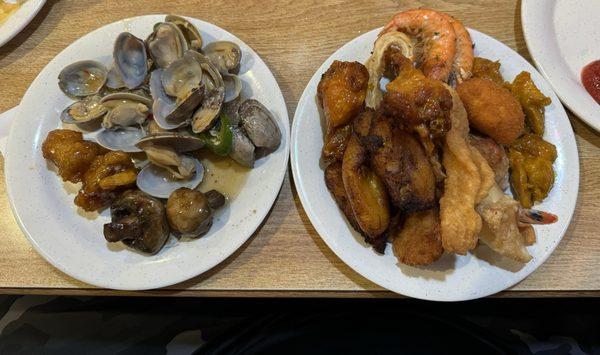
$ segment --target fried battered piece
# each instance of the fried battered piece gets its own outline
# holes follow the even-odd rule
[[[363,137],[368,136],[370,131],[372,122],[375,116],[375,110],[368,108],[362,112],[354,118],[353,123],[352,121],[353,130],[359,137]]]
[[[487,137],[483,137],[471,134],[469,137],[469,142],[472,147],[476,148],[487,162],[494,172],[495,178],[494,178],[499,187],[504,190],[508,187],[508,177],[509,161],[506,153],[503,147],[501,146],[492,139]]]
[[[443,150],[443,164],[445,168],[447,177],[444,182],[444,193],[440,200],[441,240],[445,251],[464,255],[476,246],[479,233],[481,229],[481,218],[475,210],[476,200],[480,193],[481,181],[478,167],[472,157],[472,150],[467,140],[469,130],[466,112],[457,93],[450,89],[453,100],[453,108],[450,116],[452,121],[452,128],[446,135]]]
[[[333,196],[338,206],[342,211],[353,228],[364,236],[366,242],[372,244],[375,250],[380,253],[384,252],[386,244],[385,234],[381,234],[381,236],[374,239],[367,236],[363,233],[356,219],[348,198],[343,184],[342,169],[342,163],[338,162],[334,162],[325,169],[325,178],[326,186]]]
[[[355,62],[346,62],[334,61],[330,67],[323,75],[317,89],[317,98],[323,110],[327,127],[325,140],[328,150],[323,152],[325,160],[331,160],[333,156],[331,151],[339,151],[339,149],[331,149],[336,144],[330,140],[341,141],[334,136],[335,128],[348,124],[363,108],[367,90],[369,77],[367,69],[361,63]]]
[[[370,135],[364,139],[371,156],[371,164],[374,171],[384,182],[393,204],[405,213],[409,213],[432,208],[435,202],[435,187],[436,181],[430,164],[420,143],[410,134],[402,130],[394,120],[381,114],[377,114],[370,130]]]
[[[551,105],[551,99],[542,94],[533,81],[529,72],[523,71],[515,78],[510,86],[511,93],[517,98],[521,105],[526,117],[526,122],[529,129],[532,133],[541,136],[544,134],[545,126],[545,106]]]
[[[391,231],[393,250],[399,262],[410,265],[427,265],[439,259],[443,253],[443,251],[440,234],[440,223],[438,210],[435,208],[428,210],[412,213],[405,220],[402,228],[395,228]]]
[[[104,155],[97,156],[93,161],[83,177],[83,184],[81,189],[75,199],[75,204],[87,211],[95,211],[107,207],[111,202],[117,198],[119,191],[135,184],[137,175],[137,171],[129,154],[119,151],[114,152],[110,152]]]
[[[480,152],[474,147],[470,146],[471,153],[471,157],[476,165],[477,167],[481,182],[478,192],[475,199],[476,204],[486,197],[490,189],[495,183],[495,177],[494,172]]]
[[[500,67],[501,65],[499,61],[492,61],[488,59],[479,57],[474,58],[473,66],[472,77],[490,80],[501,86],[506,86],[506,83],[500,72]]]
[[[351,124],[346,124],[346,125],[339,127],[334,128],[331,134],[326,138],[322,153],[323,157],[325,161],[336,161],[341,162],[343,158],[344,151],[345,151],[348,139],[352,131],[352,127]]]
[[[59,174],[63,180],[75,183],[80,182],[83,176],[96,156],[100,154],[105,154],[106,150],[94,142],[84,140],[81,132],[63,129],[59,129],[49,132],[42,146],[43,157],[53,162],[58,169]]]
[[[347,194],[348,200],[360,228],[369,238],[376,239],[382,235],[387,229],[390,221],[390,211],[388,197],[386,190],[383,183],[377,175],[366,165],[368,158],[366,149],[362,145],[359,138],[354,134],[350,136],[344,156],[342,166],[342,175],[344,187]]]
[[[500,254],[517,261],[526,263],[532,259],[525,246],[535,240],[535,233],[533,229],[519,228],[518,215],[519,207],[519,203],[510,197],[504,194],[496,184],[489,192],[486,198],[478,205],[477,210],[481,215],[483,222],[483,227],[479,236],[480,239],[493,250]],[[522,229],[526,234],[521,234]]]
[[[520,104],[508,90],[497,84],[489,80],[476,78],[472,78],[459,85],[457,90],[468,114],[469,123],[480,132],[489,136],[497,142],[501,144],[510,144],[522,134],[524,129],[524,114]]]
[[[410,60],[405,57],[399,52],[387,49],[387,67],[394,75],[395,79],[386,85],[387,90],[382,103],[382,108],[386,114],[398,119],[410,128],[422,124],[428,129],[432,138],[441,138],[450,128],[449,114],[452,107],[452,99],[450,94],[443,83],[428,78],[419,70],[415,68]]]
[[[510,162],[511,174],[510,178],[511,184],[521,205],[526,208],[530,208],[535,202],[543,200],[548,194],[554,183],[555,175],[553,168],[553,163],[557,156],[556,147],[539,136],[532,134],[526,134],[518,139],[509,149],[508,157]]]

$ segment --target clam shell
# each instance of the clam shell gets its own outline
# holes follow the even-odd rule
[[[204,54],[208,57],[218,70],[223,74],[228,73],[237,72],[239,69],[241,61],[242,52],[239,46],[235,43],[228,41],[215,41],[206,45],[206,46],[203,50]]]
[[[62,122],[69,124],[78,124],[87,123],[102,117],[106,114],[107,110],[101,103],[101,99],[100,95],[90,95],[70,105],[64,110],[62,112],[60,117]]]
[[[113,52],[113,56],[116,72],[119,76],[126,87],[133,89],[141,85],[144,81],[146,77],[148,68],[148,60],[145,45],[142,40],[127,32],[123,32],[116,39]]]
[[[167,146],[173,148],[178,153],[183,153],[198,150],[204,146],[204,142],[199,138],[190,134],[184,134],[172,132],[163,132],[144,137],[137,142],[136,146],[143,150],[144,146],[150,144]]]
[[[222,74],[222,77],[224,85],[224,92],[225,90],[224,99],[224,103],[230,102],[238,98],[240,95],[242,87],[242,83],[238,76],[233,74]]]
[[[275,150],[279,145],[281,141],[281,133],[272,115],[266,107],[256,100],[251,99],[243,102],[240,106],[238,111],[241,119],[242,126],[245,132],[255,146],[265,148],[271,150]]]
[[[135,146],[136,143],[145,136],[145,132],[141,128],[133,127],[123,127],[125,128],[113,129],[103,129],[95,137],[97,143],[107,149],[114,151],[121,151],[133,153],[134,152],[141,152],[142,150]]]
[[[154,197],[166,199],[170,196],[172,192],[180,188],[185,187],[191,189],[195,189],[203,181],[205,169],[201,162],[197,159],[193,159],[195,166],[195,172],[193,178],[188,180],[178,180],[173,178],[171,173],[166,169],[153,164],[149,164],[140,171],[137,177],[137,185],[140,190]]]
[[[184,18],[174,15],[166,15],[165,21],[175,24],[180,30],[185,38],[189,48],[195,50],[200,50],[203,44],[203,40],[201,35],[196,27]]]
[[[71,97],[84,97],[98,93],[102,88],[106,82],[108,74],[107,68],[99,62],[90,60],[83,61],[78,61],[67,66],[60,72],[58,77],[60,89],[67,95]]]
[[[156,65],[160,68],[166,68],[177,59],[183,56],[188,47],[185,37],[179,28],[174,24],[170,22],[165,22],[156,24],[153,32],[146,41],[150,54]]]

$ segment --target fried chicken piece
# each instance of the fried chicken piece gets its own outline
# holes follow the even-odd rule
[[[80,182],[85,172],[97,155],[106,153],[107,151],[96,143],[84,140],[81,132],[63,129],[59,129],[49,132],[42,145],[42,149],[43,157],[55,164],[58,169],[58,173],[63,180],[75,183]]]
[[[503,147],[501,146],[492,139],[487,137],[483,137],[471,134],[469,137],[469,142],[472,147],[476,148],[487,162],[494,172],[495,177],[494,178],[499,187],[504,190],[508,187],[508,178],[509,162],[508,157]]]
[[[444,193],[440,200],[440,220],[442,245],[445,251],[464,255],[476,246],[479,233],[482,225],[481,218],[475,209],[482,182],[478,166],[472,157],[472,149],[467,140],[469,131],[467,114],[457,93],[450,89],[453,100],[453,107],[451,115],[452,127],[445,137],[445,143],[443,147],[443,163],[447,176],[444,182]]]
[[[412,213],[405,220],[402,228],[395,228],[391,231],[393,250],[399,262],[410,265],[427,265],[439,259],[443,253],[443,251],[440,234],[440,223],[438,210],[435,208],[428,210]]]
[[[511,144],[523,133],[525,124],[525,116],[520,104],[514,96],[506,89],[490,80],[477,78],[473,78],[464,82],[457,87],[457,90],[468,114],[469,123],[480,132],[490,137],[500,144]]]
[[[323,110],[327,127],[325,140],[327,149],[323,151],[323,157],[327,160],[332,160],[336,155],[331,153],[341,149],[332,147],[346,140],[339,140],[339,135],[335,135],[337,127],[343,126],[349,123],[363,108],[367,90],[369,77],[367,69],[361,63],[355,62],[346,62],[334,61],[330,67],[322,76],[317,89],[317,98]]]
[[[373,109],[367,108],[354,118],[352,124],[353,130],[359,137],[363,137],[368,136],[370,131],[372,122],[375,116],[375,112]]]
[[[322,155],[325,161],[335,161],[342,162],[344,152],[346,148],[348,138],[352,132],[352,128],[351,124],[346,124],[346,125],[339,127],[334,128],[331,133],[326,139],[322,152]]]
[[[338,162],[334,162],[325,169],[325,180],[327,188],[331,193],[338,206],[342,211],[350,224],[353,228],[364,236],[366,242],[372,244],[375,250],[380,253],[384,252],[386,244],[385,234],[381,234],[381,236],[377,238],[370,238],[364,234],[356,219],[344,187],[342,173],[342,163]]]
[[[430,164],[421,145],[412,135],[401,129],[398,123],[393,119],[382,114],[377,114],[372,124],[369,136],[363,139],[371,156],[371,165],[374,171],[384,182],[393,204],[405,213],[409,213],[432,208],[435,202],[435,191],[436,181]]]
[[[117,151],[97,156],[92,162],[89,168],[83,176],[83,184],[81,189],[75,199],[75,204],[87,211],[95,211],[106,207],[116,199],[120,191],[135,184],[136,178],[138,172],[134,165],[130,155],[121,151]]]
[[[452,98],[449,92],[442,82],[427,78],[421,71],[415,68],[410,60],[405,57],[398,51],[388,49],[386,53],[387,65],[386,65],[395,79],[386,85],[387,90],[382,103],[382,108],[386,114],[399,120],[409,127],[413,127],[422,124],[429,130],[429,134],[434,139],[443,137],[450,128],[450,122],[449,115],[452,108]]]
[[[360,229],[371,239],[378,239],[387,230],[390,220],[390,214],[389,199],[384,185],[377,174],[372,171],[367,164],[368,160],[368,155],[359,138],[354,134],[350,136],[344,156],[342,164],[342,177],[345,190],[351,207]]]

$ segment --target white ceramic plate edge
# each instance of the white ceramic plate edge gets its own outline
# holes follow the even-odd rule
[[[0,47],[7,43],[25,28],[35,17],[44,5],[47,0],[28,0],[0,26]]]
[[[313,208],[303,184],[301,175],[299,171],[298,143],[297,134],[300,121],[296,115],[300,114],[297,108],[292,126],[292,139],[291,146],[292,161],[291,165],[295,186],[304,209],[313,225],[321,238],[336,255],[356,272],[367,279],[382,287],[407,296],[427,300],[451,302],[458,301],[464,301],[488,296],[509,288],[520,282],[533,272],[535,268],[497,289],[490,291],[465,297],[424,297],[420,294],[400,290],[389,285],[385,278],[377,274],[370,274],[362,270],[359,260],[344,258],[339,246],[327,237],[323,237],[325,229]],[[567,220],[560,232],[560,238],[551,246],[543,257],[539,258],[538,267],[543,264],[555,249],[562,239],[572,219],[578,194],[579,184],[579,159],[573,131],[567,117],[567,123],[570,130],[566,134],[571,143],[566,149],[572,150],[568,155],[574,157],[577,161],[573,174],[576,178],[574,195]],[[323,72],[337,54],[352,44],[356,38],[351,40],[326,59],[309,81],[298,103],[303,103],[311,93],[307,90],[311,82]],[[473,32],[477,32],[506,47],[514,54],[526,62],[518,53],[490,36],[475,30],[468,29]],[[362,34],[362,36],[375,31],[380,32],[380,28]],[[554,96],[553,101],[558,99]]]

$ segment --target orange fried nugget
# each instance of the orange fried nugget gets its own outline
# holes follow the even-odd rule
[[[84,140],[81,132],[63,129],[58,129],[50,132],[43,143],[42,148],[43,157],[53,162],[58,169],[59,174],[63,180],[75,183],[80,182],[84,174],[97,155],[104,154],[106,150],[94,142]]]
[[[440,224],[439,215],[437,209],[431,209],[410,214],[406,219],[402,228],[392,232],[393,241],[392,242],[394,252],[399,262],[410,265],[427,265],[439,259],[443,253],[442,243],[440,237]]]
[[[469,123],[480,132],[486,134],[500,144],[510,144],[523,133],[525,117],[521,106],[515,97],[505,88],[489,80],[477,78],[472,78],[459,85],[457,91],[467,111]]]

